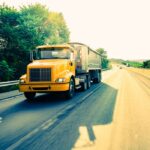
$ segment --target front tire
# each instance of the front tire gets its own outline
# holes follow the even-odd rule
[[[28,99],[26,100],[29,101],[29,102],[34,100],[34,98],[36,94],[35,92],[24,92],[24,96]]]
[[[71,78],[69,85],[69,89],[70,90],[66,91],[66,98],[69,99],[73,98],[73,97],[75,93],[75,84],[73,79]]]

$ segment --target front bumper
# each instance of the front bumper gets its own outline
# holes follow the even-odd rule
[[[19,91],[22,92],[49,92],[53,91],[51,92],[58,91],[65,91],[69,90],[69,83],[53,83],[49,84],[20,84],[19,87]]]

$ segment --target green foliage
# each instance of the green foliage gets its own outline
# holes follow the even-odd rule
[[[44,44],[44,41],[47,36],[46,29],[47,31],[47,26],[45,26],[43,25],[47,22],[49,11],[45,8],[46,7],[39,4],[35,4],[37,5],[30,5],[26,7],[22,7],[20,13],[20,18],[19,22],[20,22],[19,30],[20,34],[22,37],[22,45],[26,45],[27,46],[26,49],[30,50],[34,48],[38,45],[40,45]]]
[[[100,48],[96,50],[99,54],[100,52],[101,58],[102,69],[104,69],[109,68],[110,64],[109,65],[109,61],[107,57],[107,52],[102,48]]]
[[[17,27],[19,23],[18,20],[19,16],[18,12],[14,8],[10,8],[4,5],[3,4],[0,8],[1,15],[0,26],[1,24],[0,33],[0,42],[1,40],[0,49],[0,70],[2,71],[0,75],[0,78],[3,80],[9,80],[14,78],[13,73],[15,71],[14,67],[15,68],[14,64],[17,62],[17,57],[15,57],[18,52],[16,50],[19,44],[18,38]]]
[[[143,63],[143,67],[146,68],[150,68],[150,60],[145,61]]]
[[[48,35],[50,36],[46,39],[46,43],[51,44],[55,44],[59,43],[59,44],[63,43],[67,43],[69,40],[69,31],[67,27],[64,19],[62,14],[60,13],[53,12],[49,13],[49,19],[48,17],[49,26],[51,26],[49,33],[52,33]]]
[[[9,67],[8,63],[4,60],[0,61],[0,81],[6,81],[12,78],[14,73],[13,69]]]
[[[0,78],[2,81],[5,80],[9,80],[18,79],[21,75],[25,73],[27,64],[29,63],[29,54],[30,50],[34,49],[36,46],[46,44],[55,44],[60,43],[69,42],[69,32],[62,14],[58,13],[51,12],[44,6],[40,4],[31,5],[27,6],[23,6],[18,12],[16,9],[6,6],[4,4],[0,6],[0,14],[1,12],[0,21],[0,27],[1,25],[0,32],[0,62],[1,66],[0,70],[2,70],[4,67],[5,73],[4,72],[0,74]]]
[[[121,63],[130,67],[142,68],[143,67],[143,63],[142,62],[134,61],[125,61]]]

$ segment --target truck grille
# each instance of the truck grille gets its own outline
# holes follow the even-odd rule
[[[33,68],[35,69],[30,69],[30,82],[35,82],[40,81],[38,82],[47,81],[51,81],[51,69],[49,68]]]

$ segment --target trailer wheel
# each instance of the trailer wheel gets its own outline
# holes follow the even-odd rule
[[[24,95],[27,99],[27,101],[33,101],[36,94],[35,92],[24,92]]]
[[[87,77],[84,83],[83,81],[81,84],[81,89],[82,91],[86,91],[88,87]]]
[[[87,88],[88,90],[91,86],[91,79],[89,74],[87,77]]]
[[[101,73],[99,72],[97,72],[97,77],[93,79],[95,80],[92,82],[96,83],[100,83],[101,81]]]
[[[69,99],[70,99],[74,96],[75,92],[75,84],[73,79],[71,78],[69,85],[69,89],[70,90],[66,91],[66,98]]]

